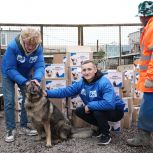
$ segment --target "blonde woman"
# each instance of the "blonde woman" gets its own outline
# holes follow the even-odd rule
[[[20,89],[21,93],[23,97],[21,107],[21,114],[20,125],[19,134],[34,135],[36,135],[36,131],[32,130],[27,127],[27,117],[24,106],[25,94],[25,86],[28,82],[30,80],[34,80],[38,85],[41,80],[42,80],[44,73],[44,63],[43,50],[41,44],[42,40],[41,39],[41,35],[39,31],[35,29],[29,28],[26,29],[21,31],[21,32],[17,37],[12,40],[8,46],[2,59],[2,87],[4,98],[5,124],[6,122],[6,134],[5,141],[8,142],[13,142],[15,139],[16,128],[15,117],[15,100],[14,102],[15,92],[14,87],[16,83]]]

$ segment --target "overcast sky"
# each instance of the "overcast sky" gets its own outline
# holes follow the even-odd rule
[[[42,24],[99,24],[120,23],[140,23],[139,18],[134,16],[138,13],[137,12],[138,4],[144,0],[1,0],[0,17],[0,23],[32,23],[37,24],[35,23]]]

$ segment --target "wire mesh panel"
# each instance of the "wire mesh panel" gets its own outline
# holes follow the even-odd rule
[[[76,27],[43,27],[43,42],[44,48],[46,51],[47,53],[47,49],[50,53],[57,52],[64,52],[66,51],[66,47],[69,46],[76,46],[78,43],[78,28]]]
[[[127,65],[128,64],[132,64],[135,57],[140,55],[140,48],[139,44],[140,36],[140,30],[141,26],[122,26],[121,29],[121,53],[122,59],[121,63],[123,66],[123,64]],[[131,55],[132,56],[127,56],[127,55]]]
[[[110,53],[108,49],[109,48],[111,47],[109,46],[116,46],[114,45],[118,46],[119,44],[119,31],[118,26],[110,26],[112,27],[108,26],[104,26],[102,27],[84,27],[84,45],[91,46],[92,50],[95,52],[101,50],[106,51],[106,56],[110,56],[109,54],[111,54],[111,56],[115,55],[115,56],[120,54],[118,53],[120,52],[116,52],[114,53],[113,49]],[[98,44],[98,48],[97,47]],[[97,42],[98,40],[98,43]]]
[[[58,52],[65,52],[67,46],[76,46],[79,44],[91,47],[92,51],[94,51],[94,58],[98,57],[99,62],[104,65],[108,68],[115,67],[122,64],[132,64],[134,57],[138,55],[140,51],[139,46],[140,31],[141,25],[139,24],[122,24],[88,25],[54,25],[32,24],[0,24],[0,55],[2,56],[9,42],[20,33],[21,30],[28,27],[39,29],[42,35],[44,55],[51,55]],[[0,83],[1,81],[1,70],[0,72]],[[1,56],[0,58],[0,65],[1,63]],[[100,52],[102,54],[96,54]]]
[[[104,62],[104,60],[105,60],[108,67],[112,67],[114,65],[118,66],[120,64],[131,64],[133,61],[133,56],[139,54],[140,48],[139,50],[139,45],[140,31],[141,25],[103,25],[99,26],[84,26],[83,31],[83,38],[84,42],[83,44],[91,47],[94,52],[104,52],[103,56],[98,56],[98,58],[102,58],[103,60],[101,61],[100,59],[100,62]],[[129,56],[130,53],[132,55],[130,56]],[[128,54],[128,56],[126,56],[127,54]]]

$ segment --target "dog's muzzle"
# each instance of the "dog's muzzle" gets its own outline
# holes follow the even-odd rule
[[[28,83],[27,89],[27,93],[33,94],[37,94],[40,93],[41,89],[41,87],[37,85],[36,84],[36,83],[31,81],[29,85]]]

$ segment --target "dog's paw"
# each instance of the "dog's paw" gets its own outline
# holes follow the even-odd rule
[[[47,149],[48,148],[51,148],[53,146],[50,144],[46,144]]]
[[[35,141],[41,141],[42,137],[41,139],[41,136],[36,136]]]
[[[53,140],[52,144],[53,142],[53,145],[55,145],[62,142],[60,139],[55,139],[57,140]]]

